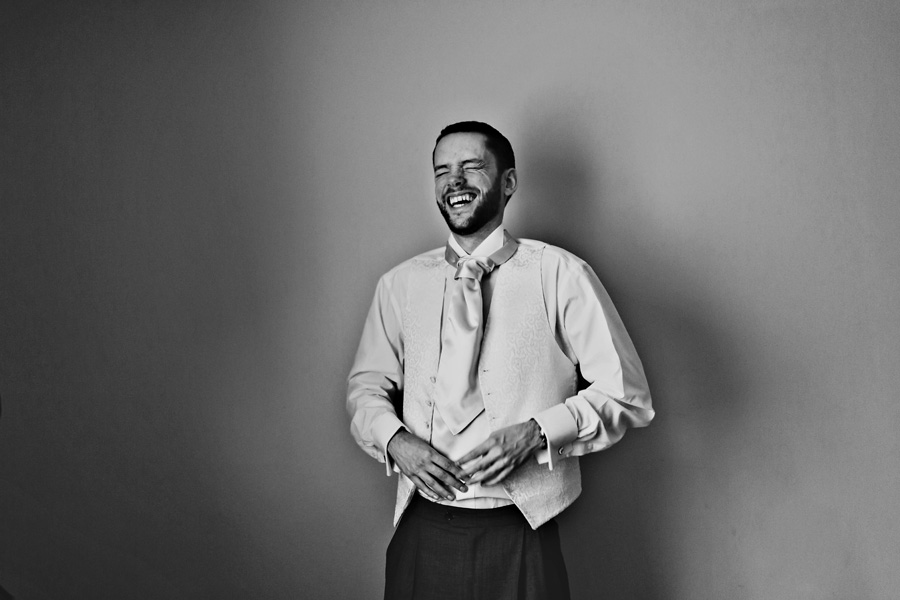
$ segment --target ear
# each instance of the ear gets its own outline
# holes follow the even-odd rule
[[[508,202],[509,199],[517,189],[517,172],[515,168],[509,168],[504,173],[502,177],[502,190]]]

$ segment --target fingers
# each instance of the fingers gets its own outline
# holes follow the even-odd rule
[[[477,482],[476,476],[482,474],[483,471],[491,466],[500,456],[496,454],[486,454],[467,463],[463,463],[464,477],[466,481],[473,482]]]
[[[451,500],[455,498],[454,488],[462,492],[467,491],[467,486],[457,477],[453,475],[443,468],[439,462],[436,461],[418,470],[417,475],[424,484],[434,492],[446,499]],[[458,467],[454,470],[459,470]]]
[[[442,499],[442,495],[435,492],[416,475],[410,475],[409,478],[420,492],[427,498],[432,501],[437,502]]]
[[[431,500],[436,501],[443,499],[450,500],[455,500],[455,494],[453,488],[455,488],[462,492],[467,491],[467,486],[457,479],[441,469],[435,467],[431,469],[420,469],[408,475],[411,480],[422,493]]]
[[[481,456],[462,464],[464,470],[469,476],[467,480],[470,483],[483,483],[489,485],[493,485],[503,480],[520,464],[528,457],[529,453],[523,453],[514,448],[504,448],[500,446],[494,446]]]
[[[493,443],[491,439],[480,445],[475,449],[464,456],[459,460],[463,473],[469,475],[500,458],[504,455],[504,450],[501,444]]]
[[[468,488],[463,480],[466,475],[457,463],[451,461],[442,454],[432,448],[431,453],[429,457],[430,465],[426,465],[424,469],[432,479],[436,480],[437,485],[441,488],[441,493],[452,494],[452,490],[448,488],[454,488],[462,492],[466,492]]]
[[[482,483],[493,485],[502,482],[528,457],[528,452],[523,453],[521,444],[511,443],[505,436],[494,434],[490,438],[462,457],[458,463],[452,461],[425,442],[413,436],[399,437],[398,442],[392,450],[392,454],[403,472],[407,475],[421,493],[432,501],[454,500],[456,491],[465,492],[469,489],[465,483]]]
[[[455,498],[455,490],[465,492],[469,489],[461,479],[464,475],[460,467],[426,444],[418,445],[419,451],[413,460],[398,462],[401,469],[427,498],[436,501],[443,499],[451,500]]]
[[[452,487],[464,493],[468,488],[461,479],[466,475],[458,465],[451,461],[424,441],[406,432],[399,432],[396,437],[396,444],[392,438],[389,448],[392,456],[402,472],[415,482],[424,493],[433,492],[442,497],[452,497]]]
[[[503,481],[506,477],[510,475],[517,465],[515,464],[509,464],[504,468],[495,476],[489,479],[485,479],[484,484],[487,485],[494,485],[498,484]]]
[[[479,445],[459,459],[459,464],[462,465],[475,459],[480,457],[489,451],[494,445],[492,438],[490,438]]]
[[[516,465],[507,457],[502,457],[486,465],[478,471],[474,472],[469,480],[470,483],[484,483],[488,484],[491,480],[503,471],[507,469],[513,469]]]
[[[434,450],[431,459],[432,463],[441,469],[445,473],[449,475],[451,479],[446,482],[446,484],[455,487],[461,491],[465,491],[465,484],[461,481],[466,475],[465,471],[455,462],[451,461],[442,454]]]
[[[468,482],[473,483],[478,483],[496,474],[499,470],[504,468],[509,464],[510,460],[509,456],[505,454],[501,448],[495,446],[482,456],[464,465],[464,470],[469,476]]]
[[[430,489],[432,494],[437,496],[433,499],[437,500],[442,499],[451,500],[455,500],[455,495],[451,488],[445,482],[438,478],[427,472],[423,472],[419,474],[419,478],[428,489]]]

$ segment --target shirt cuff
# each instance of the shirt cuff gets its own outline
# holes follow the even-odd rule
[[[577,422],[565,404],[559,404],[541,412],[533,417],[540,427],[547,440],[547,448],[538,452],[537,459],[539,464],[548,464],[549,469],[553,470],[553,460],[556,449],[576,439],[578,434]]]
[[[376,445],[385,457],[386,475],[390,476],[394,466],[390,456],[387,451],[387,445],[395,434],[401,429],[406,429],[405,425],[393,413],[387,412],[378,417],[374,420],[371,427],[372,435]]]

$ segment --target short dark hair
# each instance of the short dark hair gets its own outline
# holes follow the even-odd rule
[[[442,129],[435,142],[435,149],[440,140],[448,135],[456,133],[479,133],[486,137],[486,146],[493,154],[497,162],[498,170],[502,172],[509,168],[515,168],[515,156],[509,140],[495,128],[488,124],[476,121],[465,121],[451,124]]]

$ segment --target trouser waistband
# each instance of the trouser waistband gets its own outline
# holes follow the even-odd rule
[[[504,506],[497,508],[475,509],[444,505],[432,502],[415,493],[411,503],[405,514],[433,521],[439,521],[459,526],[487,527],[494,526],[519,525],[527,521],[515,505]]]

